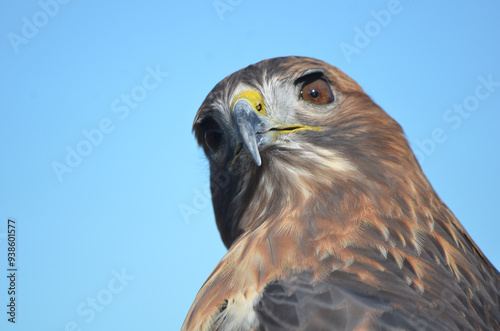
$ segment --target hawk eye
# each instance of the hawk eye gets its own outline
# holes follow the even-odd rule
[[[200,131],[203,135],[203,147],[206,147],[205,151],[207,154],[209,149],[213,153],[217,152],[221,147],[224,142],[224,134],[219,124],[211,117],[206,117],[203,121],[199,126]]]
[[[211,151],[215,153],[219,149],[222,142],[222,139],[223,135],[221,130],[219,129],[214,128],[212,129],[208,129],[204,134],[204,138],[205,144]]]
[[[322,105],[330,103],[334,100],[333,94],[329,85],[324,79],[319,78],[313,81],[307,82],[303,85],[300,94],[300,99],[310,102],[315,104]]]

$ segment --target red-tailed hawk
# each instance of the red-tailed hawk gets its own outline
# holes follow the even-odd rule
[[[500,275],[473,241],[459,222],[438,196],[423,173],[399,125],[365,94],[359,85],[337,68],[318,60],[300,57],[285,57],[266,60],[250,66],[227,77],[212,90],[200,108],[194,122],[194,132],[210,163],[212,197],[216,220],[223,241],[229,250],[200,289],[183,325],[183,330],[457,330],[500,329]]]

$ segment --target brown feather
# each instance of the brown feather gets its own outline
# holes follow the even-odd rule
[[[204,145],[204,126],[207,120],[216,121],[226,134],[223,152],[211,153],[205,148],[210,164],[213,203],[218,227],[222,238],[229,250],[198,293],[184,324],[183,330],[202,330],[230,328],[291,329],[323,328],[366,329],[378,328],[431,329],[484,329],[500,327],[500,276],[455,217],[437,195],[423,173],[399,125],[371,100],[355,82],[337,68],[315,59],[295,57],[265,60],[239,71],[221,81],[207,97],[195,118],[194,133],[200,145]],[[262,94],[270,114],[276,118],[299,121],[303,125],[323,127],[321,132],[306,131],[287,135],[289,144],[270,148],[262,152],[262,166],[256,166],[247,154],[240,156],[234,168],[229,168],[236,145],[235,125],[229,105],[239,84],[254,88]],[[311,111],[307,108],[283,109],[281,91],[289,86],[307,70],[320,68],[333,88],[336,100],[324,110]]]

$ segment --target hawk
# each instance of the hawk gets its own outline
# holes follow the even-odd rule
[[[302,57],[283,57],[265,60],[236,72],[218,83],[206,98],[196,115],[193,130],[209,161],[212,199],[218,229],[228,251],[201,288],[184,322],[183,330],[473,330],[500,329],[500,275],[433,189],[409,146],[401,127],[370,98],[357,83],[337,68],[319,60]]]

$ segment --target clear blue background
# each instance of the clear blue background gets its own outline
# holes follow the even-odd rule
[[[178,330],[198,290],[225,251],[218,234],[207,194],[208,166],[190,131],[193,117],[205,97],[216,83],[236,70],[266,58],[288,55],[312,56],[334,64],[358,81],[370,96],[402,125],[414,149],[420,152],[423,169],[441,197],[455,213],[476,242],[496,266],[500,266],[498,206],[499,202],[500,134],[500,87],[496,87],[455,130],[443,117],[448,109],[474,95],[480,76],[500,82],[500,4],[496,1],[474,2],[401,0],[392,16],[377,24],[376,13],[390,9],[392,1],[374,1],[369,4],[358,1],[290,1],[277,4],[267,1],[153,1],[129,4],[122,1],[71,1],[56,8],[53,1],[3,1],[0,5],[1,96],[0,101],[0,271],[0,325],[2,330],[70,330],[73,321],[82,330]],[[7,218],[15,218],[18,228],[17,325],[7,322],[6,242]],[[108,118],[114,129],[59,181],[53,169],[53,162],[65,163],[67,147],[75,149],[87,139],[81,131],[97,129],[101,120]],[[123,120],[112,106],[131,91],[142,99]],[[154,85],[147,68],[168,73],[157,86],[140,95],[143,80]],[[446,140],[425,151],[417,144],[429,140],[436,128],[446,135]],[[357,53],[346,56],[340,45],[357,47]],[[358,33],[367,29],[370,36],[360,41]],[[24,25],[38,23],[37,34]],[[116,272],[128,275],[120,284]],[[96,297],[97,309],[89,304]]]

